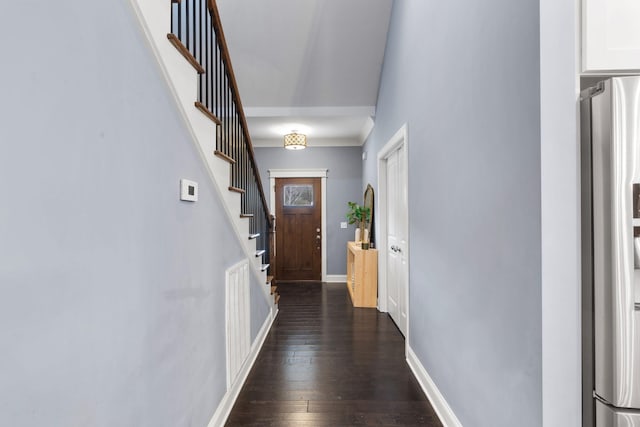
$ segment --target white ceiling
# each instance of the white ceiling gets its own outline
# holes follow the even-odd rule
[[[328,146],[361,145],[372,127],[391,8],[393,0],[218,0],[217,2],[250,133],[255,146],[282,146],[282,136],[293,130],[308,134],[308,146]]]

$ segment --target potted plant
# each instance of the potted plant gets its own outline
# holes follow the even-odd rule
[[[356,242],[360,240],[358,237],[364,238],[365,234],[364,231],[366,224],[370,219],[370,208],[360,205],[354,202],[348,202],[348,211],[346,217],[348,219],[348,223],[352,224],[356,223],[359,228],[356,232]]]

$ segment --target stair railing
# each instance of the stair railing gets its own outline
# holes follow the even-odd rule
[[[269,239],[273,237],[274,222],[265,197],[245,116],[215,0],[172,0],[171,19],[171,32],[167,37],[199,73],[199,83],[198,100],[194,105],[217,124],[216,147],[215,154],[231,163],[231,181],[230,190],[241,193],[242,215],[250,219],[250,234],[254,235],[258,234],[256,245],[257,249],[265,250],[263,262],[271,263],[272,245]],[[269,271],[275,271],[272,264]]]

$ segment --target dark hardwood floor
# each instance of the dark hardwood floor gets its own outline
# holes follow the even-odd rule
[[[228,419],[227,426],[352,426],[360,425],[411,426],[442,426],[406,363],[404,353],[404,339],[390,318],[374,309],[352,308],[345,284],[298,283],[277,285],[281,296],[279,314]]]

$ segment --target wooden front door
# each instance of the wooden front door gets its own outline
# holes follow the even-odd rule
[[[276,237],[276,281],[293,281],[304,280],[321,281],[321,180],[317,178],[276,178],[275,183],[276,213],[276,224],[277,228]]]

